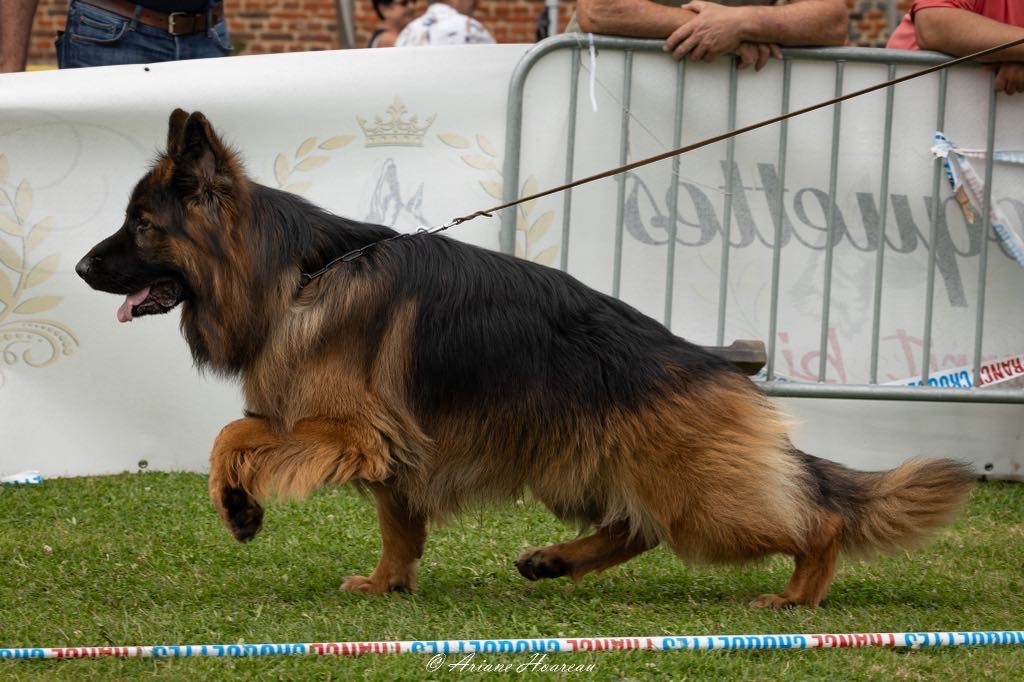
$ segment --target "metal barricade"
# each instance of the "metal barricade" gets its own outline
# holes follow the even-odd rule
[[[780,304],[780,272],[783,191],[778,191],[771,270],[770,321],[766,340],[768,362],[761,386],[769,395],[783,397],[846,398],[956,402],[1024,403],[1024,391],[994,388],[948,388],[928,385],[933,337],[937,240],[943,172],[942,160],[936,159],[933,164],[926,291],[923,309],[923,345],[920,372],[921,386],[891,386],[879,384],[880,319],[884,296],[883,276],[886,264],[886,230],[889,208],[894,92],[890,87],[885,94],[884,133],[878,158],[881,237],[875,256],[869,381],[858,383],[826,383],[832,291],[839,135],[843,121],[843,104],[834,105],[832,112],[832,144],[829,161],[827,223],[817,382],[801,383],[777,380],[777,329]],[[662,42],[570,33],[545,40],[528,52],[514,73],[510,83],[504,168],[504,201],[515,200],[520,189],[520,154],[523,143],[524,91],[533,68],[550,54],[569,51],[568,95],[569,109],[565,138],[565,183],[574,179],[575,142],[580,100],[579,73],[589,50],[623,53],[619,163],[626,163],[630,150],[630,104],[635,86],[634,55],[661,51]],[[791,111],[791,74],[793,63],[814,61],[834,63],[835,96],[844,93],[844,69],[849,62],[885,65],[890,80],[900,67],[932,66],[948,59],[945,55],[862,48],[785,49],[780,111],[765,111],[763,119]],[[726,296],[731,248],[730,232],[733,224],[733,190],[731,177],[726,180],[722,228],[716,344],[725,343]],[[973,387],[980,384],[988,260],[987,240],[983,239],[979,251],[975,330],[972,349]],[[989,235],[996,109],[995,93],[991,89],[986,107],[979,107],[987,120],[984,206],[981,212],[982,235]],[[678,181],[669,188],[666,292],[664,322],[671,325],[675,275]],[[619,297],[622,277],[625,182],[620,179],[617,189],[614,256],[611,295]],[[680,61],[676,68],[675,121],[672,148],[681,147],[683,100],[688,68],[696,67]],[[574,194],[571,189],[562,193],[560,267],[567,270]],[[780,186],[784,187],[791,121],[778,123],[778,169]],[[501,249],[511,254],[515,249],[516,212],[506,211],[502,218]],[[935,130],[943,130],[946,121],[947,71],[938,72],[938,95]],[[729,71],[728,98],[728,130],[736,128],[737,69]],[[726,142],[725,166],[732,167],[736,138]],[[670,160],[672,177],[679,178],[680,156]]]

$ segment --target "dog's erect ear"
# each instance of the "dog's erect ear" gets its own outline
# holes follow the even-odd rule
[[[173,156],[177,171],[192,178],[200,185],[212,182],[219,171],[225,168],[229,153],[216,134],[206,117],[200,112],[194,112],[187,116],[180,139],[180,151]]]
[[[177,107],[171,114],[169,119],[167,145],[167,155],[173,158],[179,155],[183,151],[185,124],[190,115],[185,111]]]

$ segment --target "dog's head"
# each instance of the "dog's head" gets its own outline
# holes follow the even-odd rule
[[[170,115],[167,150],[134,188],[122,226],[112,235],[95,246],[77,264],[76,271],[93,289],[127,296],[117,312],[118,321],[127,322],[138,316],[165,313],[200,293],[213,275],[207,264],[224,259],[224,242],[238,212],[238,192],[245,182],[233,153],[223,145],[202,113],[176,110]]]

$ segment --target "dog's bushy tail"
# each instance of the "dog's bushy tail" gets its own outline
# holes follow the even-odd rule
[[[840,513],[844,521],[841,542],[843,552],[863,556],[878,553],[894,553],[920,544],[941,527],[951,522],[968,500],[973,486],[974,476],[965,464],[949,459],[911,460],[892,470],[880,472],[860,472],[826,460],[800,453],[812,477],[821,504]]]

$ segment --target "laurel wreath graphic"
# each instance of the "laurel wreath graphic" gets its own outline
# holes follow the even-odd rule
[[[53,218],[47,217],[33,223],[30,219],[33,206],[33,189],[28,179],[21,179],[12,195],[6,188],[9,175],[9,164],[5,155],[0,155],[0,372],[0,387],[4,384],[3,367],[13,365],[20,361],[29,367],[38,368],[54,364],[60,357],[70,355],[79,344],[78,338],[71,329],[58,321],[33,317],[55,308],[64,298],[60,296],[48,295],[26,296],[27,292],[48,281],[58,269],[60,257],[56,253],[36,259],[35,254],[53,231]]]
[[[535,219],[531,218],[537,207],[537,199],[518,205],[517,210],[515,255],[519,257],[550,266],[555,262],[559,249],[558,245],[540,249],[540,243],[553,224],[555,215],[553,211],[547,211],[541,214]],[[479,184],[488,195],[500,201],[503,199],[504,179],[501,170],[501,162],[498,158],[493,144],[485,136],[477,134],[473,141],[458,133],[442,133],[437,136],[445,144],[455,149],[467,151],[460,156],[462,161],[472,168],[492,175],[488,180],[480,180]],[[535,193],[539,190],[536,177],[531,175],[524,182],[521,188],[520,197]]]
[[[279,153],[275,159],[274,168],[274,176],[279,188],[285,191],[300,195],[306,192],[312,185],[312,181],[297,179],[298,174],[312,171],[321,167],[330,160],[329,156],[322,154],[313,154],[316,150],[333,151],[343,148],[349,144],[355,139],[355,135],[336,135],[321,142],[318,137],[309,137],[301,143],[291,159],[284,153]]]

